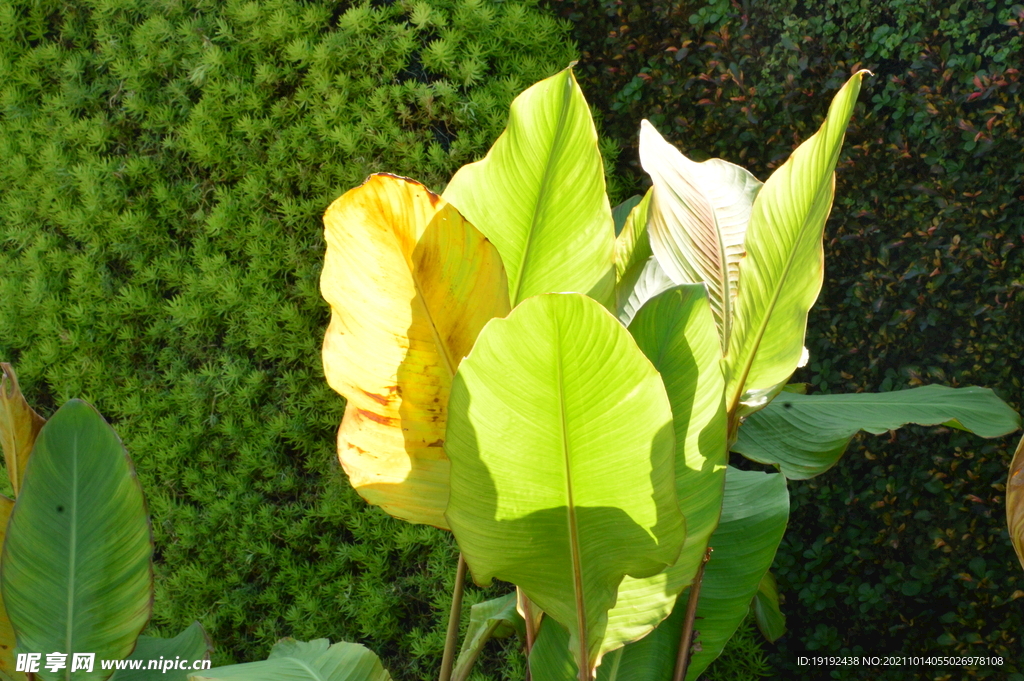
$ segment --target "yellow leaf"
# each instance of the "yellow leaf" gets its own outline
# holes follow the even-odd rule
[[[493,317],[506,315],[510,310],[506,277],[498,252],[455,208],[414,180],[377,173],[335,201],[324,214],[327,249],[320,290],[333,311],[323,344],[324,373],[330,386],[348,400],[338,437],[338,456],[354,487],[365,500],[398,518],[448,529],[444,514],[448,499],[449,463],[443,449],[450,384],[461,359],[469,353],[481,329]]]
[[[11,624],[7,616],[1,595],[0,597],[0,678],[9,679],[13,681],[27,681],[25,673],[15,671],[16,667],[14,651],[16,643],[15,635]],[[0,547],[6,538],[6,531],[9,518],[14,506],[14,501],[0,494]],[[4,364],[5,374],[11,365]]]
[[[1007,521],[1010,537],[1022,567],[1024,567],[1024,438],[1022,438],[1011,461],[1006,489],[1006,505]]]
[[[7,363],[0,363],[2,374],[0,378],[0,436],[7,469],[15,498],[20,491],[26,464],[37,435],[45,422],[26,402],[19,388],[16,375],[11,365]]]

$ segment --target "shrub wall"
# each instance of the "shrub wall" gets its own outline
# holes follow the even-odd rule
[[[330,313],[317,288],[324,251],[321,216],[329,202],[377,170],[408,175],[439,190],[458,167],[484,153],[503,127],[512,96],[575,58],[565,26],[526,2],[496,4],[472,0],[423,0],[390,4],[278,0],[31,0],[0,2],[0,359],[14,363],[29,401],[47,417],[69,397],[85,398],[113,423],[135,462],[152,517],[156,546],[157,592],[150,634],[171,635],[200,619],[216,645],[215,664],[262,659],[280,636],[358,641],[380,653],[397,681],[430,678],[439,665],[455,564],[454,542],[439,530],[396,522],[354,495],[336,461],[333,444],[344,403],[324,382],[319,349]],[[513,655],[507,663],[492,662],[483,678],[522,678],[522,662]],[[469,602],[500,593],[472,590]]]
[[[546,0],[552,11],[572,21],[581,53],[581,86],[603,116],[603,127],[622,147],[617,169],[624,185],[640,192],[645,186],[635,150],[639,121],[646,117],[683,151],[699,160],[713,155],[747,166],[763,181],[820,124],[834,91],[858,68],[870,68],[838,168],[836,200],[825,232],[826,281],[807,330],[811,364],[795,376],[822,392],[888,391],[928,383],[989,386],[1019,411],[1024,407],[1024,93],[1024,7],[990,0],[936,4],[919,0],[708,3],[649,0]],[[793,506],[790,527],[774,564],[790,629],[768,656],[780,678],[917,679],[1024,679],[1024,577],[1006,533],[1003,497],[1010,454],[1021,434],[989,441],[943,429],[906,428],[889,437],[860,437],[835,469],[811,481],[790,483]],[[796,655],[815,654],[997,655],[1007,660],[1003,667],[919,667],[822,670],[796,666]]]

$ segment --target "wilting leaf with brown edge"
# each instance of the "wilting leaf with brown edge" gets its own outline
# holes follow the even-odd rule
[[[0,440],[2,444],[6,466],[15,497],[19,493],[26,464],[36,438],[45,421],[26,402],[19,388],[15,372],[9,363],[0,363],[2,374],[0,378]]]
[[[484,324],[493,317],[506,315],[510,310],[505,273],[496,249],[446,201],[414,180],[379,173],[333,202],[324,215],[327,250],[321,280],[322,295],[333,308],[323,347],[324,373],[331,387],[346,398],[347,406],[338,436],[339,459],[360,496],[400,519],[448,529],[443,515],[448,500],[449,464],[443,448],[450,384],[461,359],[468,354]]]
[[[1024,438],[1021,438],[1010,466],[1006,492],[1006,503],[1007,521],[1010,537],[1020,563],[1024,568]]]
[[[3,605],[2,595],[0,598],[0,679],[15,681],[26,681],[27,677],[24,673],[15,671],[16,667],[14,650],[16,645],[15,635]],[[6,538],[6,531],[9,518],[14,506],[14,501],[0,494],[0,547]],[[4,364],[4,370],[8,369],[10,365]]]

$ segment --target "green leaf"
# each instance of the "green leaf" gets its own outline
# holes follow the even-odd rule
[[[533,295],[551,292],[595,292],[592,297],[610,305],[614,281],[613,264],[614,224],[606,193],[602,160],[590,111],[570,67],[528,88],[512,102],[508,125],[483,160],[461,167],[442,194],[497,247],[508,276],[509,297],[513,306]]]
[[[150,617],[152,597],[152,540],[142,492],[129,458],[115,432],[93,407],[80,400],[70,400],[44,425],[37,438],[11,519],[3,549],[1,581],[4,601],[18,640],[20,652],[94,652],[97,659],[123,659],[132,652],[138,635]],[[40,681],[108,678],[112,672],[50,672],[43,669],[36,675]]]
[[[725,645],[748,614],[751,602],[772,563],[788,522],[789,497],[785,479],[782,475],[740,470],[730,467],[727,476],[721,521],[710,542],[714,550],[705,570],[696,613],[695,638],[701,649],[692,655],[686,677],[686,681],[695,681],[711,662],[719,656]],[[680,597],[678,607],[684,607],[686,595]]]
[[[719,521],[727,461],[726,428],[723,394],[724,381],[720,367],[721,350],[705,287],[693,284],[676,287],[657,296],[644,305],[628,328],[638,345],[662,376],[672,409],[676,448],[676,494],[680,509],[686,520],[687,536],[678,560],[660,574],[646,578],[625,577],[620,585],[615,607],[609,613],[609,622],[614,623],[622,644],[642,637],[671,613],[678,594],[691,582],[702,559],[707,543]]]
[[[143,636],[139,636],[134,650],[127,660],[141,660],[147,668],[137,670],[123,669],[115,672],[109,681],[186,681],[189,674],[193,671],[191,665],[199,660],[208,660],[213,650],[208,636],[199,622],[195,622],[172,639]],[[188,665],[185,669],[162,669],[163,663],[158,669],[148,669],[149,661],[175,661],[179,659]]]
[[[787,380],[801,360],[808,311],[817,298],[823,279],[823,259],[822,236],[834,194],[834,170],[865,71],[860,71],[849,80],[834,98],[825,120],[819,130],[800,146],[763,186],[755,199],[745,239],[746,255],[739,265],[738,290],[733,327],[727,347],[727,409],[733,414],[746,393],[762,393]]]
[[[694,637],[699,649],[692,654],[686,680],[694,681],[720,653],[748,613],[750,604],[771,564],[788,520],[789,500],[784,477],[776,474],[742,471],[729,467],[721,521],[710,542],[714,550],[705,570],[696,613]],[[689,590],[679,596],[672,614],[648,636],[606,656],[598,672],[597,681],[663,681],[671,678],[678,652]],[[576,667],[558,644],[569,635],[545,621],[535,645],[530,661],[534,681],[573,681]]]
[[[612,209],[612,214],[615,233],[616,237],[620,236],[625,226],[627,219],[637,205],[645,198],[638,195],[634,195],[628,199]]]
[[[663,269],[676,284],[705,283],[708,289],[711,307],[719,332],[723,349],[728,347],[741,260],[744,255],[744,241],[754,201],[762,184],[746,169],[719,159],[710,159],[702,163],[691,161],[665,140],[649,122],[645,120],[641,122],[640,143],[640,161],[653,182],[649,226],[651,247]]]
[[[581,294],[548,294],[525,300],[507,318],[491,320],[458,370],[452,389],[445,449],[451,461],[451,496],[446,516],[477,584],[488,584],[494,577],[517,584],[535,604],[568,628],[581,668],[591,669],[618,635],[606,617],[623,576],[651,577],[676,561],[685,537],[683,519],[676,502],[672,413],[662,380],[626,330],[601,305]]]
[[[1019,561],[1024,569],[1024,438],[1022,438],[1011,461],[1006,489],[1006,507],[1007,521],[1010,537]]]
[[[670,287],[673,283],[657,262],[653,255],[648,234],[648,217],[652,192],[650,189],[629,213],[624,225],[615,242],[615,266],[616,276],[615,287],[616,315],[626,326],[642,305],[653,296]]]
[[[807,395],[783,393],[762,410],[748,417],[740,428],[732,450],[760,463],[779,465],[783,474],[789,479],[807,479],[830,469],[843,454],[854,435],[860,430],[881,434],[910,423],[922,425],[948,425],[985,437],[998,437],[1014,431],[1021,425],[1020,417],[989,389],[976,387],[951,388],[935,384],[901,391],[829,395]]]
[[[635,279],[646,261],[653,255],[647,231],[648,213],[652,191],[648,191],[641,200],[637,200],[624,220],[623,227],[618,233],[615,243],[615,257],[616,287],[627,290],[632,287],[629,282]]]
[[[628,326],[638,311],[647,301],[674,286],[675,284],[661,268],[656,258],[651,255],[639,270],[631,273],[636,275],[623,280],[622,287],[617,289],[617,302],[616,315],[623,324]]]
[[[215,668],[189,677],[189,681],[207,681],[215,679],[222,681],[391,681],[391,677],[384,669],[378,657],[371,651],[359,644],[340,642],[330,646],[328,639],[319,639],[309,642],[301,642],[290,639],[283,639],[274,646],[267,660]]]
[[[544,617],[529,657],[529,662],[531,681],[576,681],[578,677],[578,669],[569,650],[570,636],[566,628],[550,617]],[[597,668],[599,674],[604,665]]]
[[[770,571],[764,574],[751,605],[754,612],[756,622],[759,629],[768,641],[774,642],[786,632],[785,617],[781,612],[778,588],[775,578]]]
[[[481,653],[487,641],[493,638],[505,638],[519,631],[525,634],[525,623],[516,608],[516,592],[504,596],[479,603],[471,607],[470,621],[464,641],[452,673],[452,680],[463,681],[469,678],[470,671]]]

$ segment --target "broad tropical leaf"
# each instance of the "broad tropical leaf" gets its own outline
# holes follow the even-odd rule
[[[505,638],[517,632],[525,632],[525,625],[516,608],[516,591],[504,596],[473,605],[470,611],[470,622],[458,657],[453,668],[452,677],[453,681],[464,681],[468,679],[472,668],[488,640],[495,638]]]
[[[612,266],[614,235],[613,221],[605,187],[603,166],[591,113],[570,67],[524,90],[512,103],[508,125],[483,160],[466,165],[454,175],[443,195],[496,246],[507,271],[510,302],[515,305],[528,297],[546,292],[587,292],[610,308],[614,277]]]
[[[592,669],[619,636],[607,616],[623,576],[651,577],[676,561],[686,533],[676,500],[671,406],[660,376],[624,328],[594,300],[579,294],[548,294],[525,300],[505,319],[494,319],[485,327],[470,355],[463,361],[451,391],[446,449],[452,463],[450,504],[446,515],[477,584],[487,584],[495,577],[517,584],[536,605],[568,628],[580,668]]]
[[[1006,509],[1008,528],[1011,540],[1022,568],[1024,568],[1024,438],[1022,438],[1011,461],[1006,489]]]
[[[0,378],[0,441],[2,445],[6,467],[15,497],[19,494],[22,484],[25,468],[35,440],[45,421],[26,402],[19,388],[15,372],[9,363],[1,363],[2,376]]]
[[[729,467],[721,522],[710,541],[714,551],[705,569],[695,622],[695,637],[702,650],[692,654],[686,680],[694,681],[720,653],[748,613],[751,602],[771,564],[788,520],[789,502],[784,476],[744,471]],[[679,596],[672,614],[646,637],[608,654],[598,671],[597,681],[664,681],[671,678],[678,653],[689,590]],[[564,629],[546,619],[529,661],[534,681],[574,681],[575,666],[560,644],[569,637]]]
[[[134,650],[127,660],[141,660],[146,667],[137,670],[125,669],[115,672],[108,681],[186,681],[189,674],[194,673],[191,666],[198,661],[209,660],[212,650],[212,645],[205,631],[199,622],[195,622],[177,636],[170,639],[145,636],[139,636]],[[163,661],[169,663],[179,661],[186,667],[182,669],[163,669]],[[161,661],[160,668],[148,669],[150,661]]]
[[[676,287],[657,296],[644,305],[628,328],[639,347],[661,374],[672,409],[676,444],[675,487],[679,507],[686,520],[687,536],[678,560],[660,574],[645,578],[625,577],[621,583],[615,606],[608,614],[622,644],[641,638],[671,613],[677,595],[693,580],[709,540],[719,521],[727,461],[726,424],[723,396],[724,382],[720,366],[721,349],[704,285],[692,284]]]
[[[763,392],[787,380],[797,366],[802,356],[807,314],[817,297],[823,280],[823,259],[822,236],[834,193],[834,170],[865,71],[860,71],[849,80],[835,97],[820,129],[799,147],[762,187],[754,202],[745,240],[746,255],[739,265],[738,290],[733,326],[727,347],[727,407],[732,414],[747,393]]]
[[[750,604],[773,561],[787,524],[790,504],[785,476],[752,471],[743,471],[729,467],[727,475],[721,521],[710,541],[713,551],[705,569],[696,615],[701,650],[692,654],[686,677],[686,681],[695,681],[722,650],[749,612]],[[684,607],[687,596],[680,596],[678,607]]]
[[[498,252],[452,206],[417,182],[389,175],[372,175],[363,185],[344,194],[329,207],[324,217],[327,250],[320,288],[333,313],[323,344],[324,372],[330,386],[348,400],[338,437],[338,456],[353,486],[367,501],[404,520],[447,528],[443,515],[448,495],[448,462],[443,450],[448,395],[454,373],[488,319],[509,312],[506,284]]]
[[[719,332],[723,349],[728,347],[739,274],[739,264],[744,255],[744,240],[754,201],[762,184],[746,169],[719,159],[710,159],[702,163],[691,161],[663,138],[648,121],[641,122],[640,157],[644,170],[652,177],[653,191],[649,222],[651,247],[663,269],[676,284],[703,283],[707,285],[712,310]]]
[[[779,465],[783,474],[789,479],[807,479],[830,469],[843,454],[855,434],[862,430],[878,435],[910,423],[922,425],[946,425],[987,437],[1006,435],[1020,427],[1020,417],[989,389],[976,387],[951,388],[935,384],[901,391],[873,393],[807,395],[783,393],[762,410],[748,417],[740,428],[732,450],[761,463]]]
[[[115,432],[91,406],[79,400],[70,400],[52,416],[39,433],[10,522],[0,564],[3,599],[11,622],[16,631],[20,652],[94,652],[97,659],[123,659],[132,652],[138,635],[150,617],[152,597],[152,543],[143,495],[129,458]],[[63,671],[51,672],[42,669],[36,676],[40,681],[108,678],[113,672],[95,669],[93,673]]]
[[[378,657],[371,651],[359,644],[340,642],[330,646],[329,639],[317,639],[307,643],[284,638],[274,646],[267,660],[221,667],[190,675],[189,681],[316,681],[391,681],[391,677],[384,669]]]
[[[780,599],[777,585],[774,575],[769,571],[764,574],[751,604],[758,628],[768,641],[774,642],[785,633],[785,617],[780,610]]]
[[[16,659],[14,651],[16,646],[16,640],[14,632],[4,608],[2,598],[0,598],[0,678],[4,681],[27,681],[26,673],[16,671]],[[5,540],[8,521],[14,506],[14,501],[0,494],[0,547]]]

